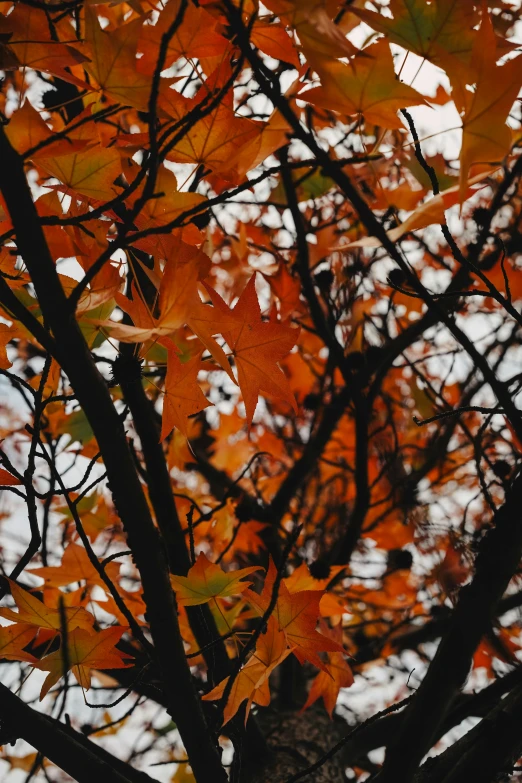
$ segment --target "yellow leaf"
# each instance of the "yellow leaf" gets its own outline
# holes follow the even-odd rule
[[[251,583],[240,581],[246,576],[251,573],[262,569],[258,565],[226,573],[217,565],[210,562],[204,554],[200,553],[195,563],[189,571],[187,577],[170,575],[171,583],[176,593],[177,600],[181,605],[188,606],[203,604],[218,596],[222,597],[227,596],[238,595],[248,588]]]

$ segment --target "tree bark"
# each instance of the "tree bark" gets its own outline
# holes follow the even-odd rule
[[[266,766],[251,778],[250,783],[286,783],[294,774],[301,773],[314,763],[346,733],[346,725],[343,721],[331,720],[323,708],[314,706],[303,713],[296,711],[260,711],[258,718],[260,724],[266,735],[268,747],[272,753],[272,758]],[[308,783],[341,783],[345,781],[344,768],[341,758],[337,755],[303,779]]]

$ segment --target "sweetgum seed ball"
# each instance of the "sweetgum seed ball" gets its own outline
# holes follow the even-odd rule
[[[317,560],[311,563],[309,567],[310,574],[316,579],[326,579],[329,577],[331,569],[329,564],[325,560],[321,559],[317,559]]]

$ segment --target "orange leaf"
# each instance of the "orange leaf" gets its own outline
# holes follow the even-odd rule
[[[236,714],[242,702],[248,698],[245,721],[248,717],[252,702],[266,707],[270,702],[270,691],[268,685],[268,678],[271,673],[291,652],[284,632],[279,628],[275,618],[271,617],[267,624],[267,631],[259,637],[255,651],[241,670],[235,680],[223,714],[225,724]],[[229,678],[227,677],[207,694],[203,696],[203,700],[217,700],[222,696]]]
[[[303,711],[320,698],[322,698],[327,711],[332,718],[340,689],[350,687],[354,681],[353,673],[349,665],[345,660],[342,652],[328,653],[328,663],[325,671],[320,671],[313,682],[306,701],[301,711]],[[333,630],[325,628],[325,633],[338,643],[342,645],[342,629],[340,625]]]
[[[357,50],[345,36],[341,28],[332,19],[328,9],[328,0],[269,0],[264,4],[286,23],[294,27],[303,45],[317,53],[334,58],[341,57],[348,57],[354,54]]]
[[[289,644],[293,647],[293,652],[302,664],[306,659],[322,670],[327,671],[325,665],[317,653],[321,651],[342,651],[342,647],[336,642],[317,632],[316,627],[319,616],[319,604],[324,591],[307,590],[290,593],[283,580],[280,585],[276,607],[274,613],[280,629],[284,631]],[[250,601],[261,615],[266,611],[270,603],[277,571],[271,558],[269,568],[266,577],[262,593],[258,594],[249,589],[244,595]]]
[[[463,134],[460,161],[460,204],[465,200],[466,184],[470,167],[476,163],[493,163],[501,161],[509,151],[512,138],[511,130],[505,122],[522,85],[522,58],[518,57],[500,67],[495,64],[499,56],[496,45],[496,40],[489,13],[485,10],[473,53],[473,65],[476,87],[473,93],[466,89],[464,84],[460,85],[463,114],[462,119]]]
[[[6,470],[0,467],[0,485],[6,486],[15,485],[21,485],[22,483],[21,481]]]
[[[237,369],[239,386],[242,392],[246,410],[248,424],[251,423],[257,405],[259,393],[263,392],[285,401],[297,412],[297,406],[287,378],[277,363],[285,357],[295,344],[299,335],[299,330],[274,321],[264,322],[261,317],[261,312],[255,289],[255,276],[253,274],[234,307],[230,310],[218,294],[207,286],[207,290],[216,309],[224,316],[232,314],[237,325],[222,332],[233,353]]]
[[[179,241],[177,245],[178,252],[167,262],[159,287],[159,318],[154,318],[134,287],[132,300],[120,295],[115,297],[119,306],[133,318],[134,326],[108,321],[94,321],[99,325],[110,329],[114,337],[125,342],[139,342],[171,335],[184,325],[188,325],[199,338],[215,359],[233,380],[230,366],[224,352],[212,335],[221,333],[234,324],[234,319],[227,310],[223,314],[218,308],[203,304],[198,293],[198,283],[202,276],[206,276],[208,258],[196,248]]]
[[[175,427],[181,431],[185,437],[188,437],[188,418],[212,404],[207,400],[197,382],[197,376],[201,366],[201,352],[185,363],[181,362],[175,349],[169,347],[163,403],[162,427],[160,441],[164,440]]]
[[[165,69],[170,68],[180,57],[191,58],[197,58],[218,56],[227,49],[230,43],[216,31],[217,23],[205,10],[190,3],[185,7],[183,22],[169,39],[166,52]],[[146,24],[142,28],[138,48],[143,54],[139,61],[139,68],[141,72],[153,74],[156,65],[162,37],[167,31],[175,20],[180,8],[180,0],[169,0],[168,4],[162,10],[155,25]]]
[[[125,668],[132,664],[124,660],[129,657],[115,649],[115,645],[120,639],[126,629],[121,627],[111,627],[96,633],[77,628],[70,632],[67,637],[68,653],[67,660],[68,668],[72,670],[78,682],[84,690],[90,688],[91,682],[91,669],[108,669]],[[63,650],[59,649],[39,661],[35,668],[49,672],[41,689],[40,700],[44,698],[48,691],[63,675],[66,662],[63,655]]]
[[[103,93],[124,104],[129,104],[142,111],[147,111],[152,81],[151,77],[137,71],[136,53],[139,35],[143,25],[143,18],[137,19],[116,29],[108,31],[102,30],[95,9],[88,4],[85,8],[85,36],[92,49],[91,61],[84,68],[95,81]]]
[[[85,62],[88,58],[76,49],[69,45],[51,41],[50,37],[48,16],[45,11],[36,8],[16,6],[7,17],[0,15],[0,37],[7,39],[8,43],[7,51],[11,56],[10,60],[4,61],[5,55],[0,59],[0,69],[11,69],[23,66],[39,71],[47,72],[55,75],[84,89],[89,87],[86,83],[74,77],[69,70],[71,66]]]
[[[229,171],[239,149],[259,134],[260,124],[236,114],[234,110],[232,91],[228,91],[214,110],[188,128],[184,136],[168,154],[168,160],[179,163],[203,164],[214,172],[220,172],[225,176],[233,173]],[[230,66],[219,69],[211,75],[205,85],[192,99],[188,99],[173,89],[162,89],[159,100],[160,107],[176,121],[180,120],[207,98],[212,87],[219,89],[230,76]]]
[[[299,57],[292,40],[282,26],[275,24],[258,23],[254,26],[250,38],[252,44],[273,58],[291,64],[298,70],[300,64]]]
[[[276,273],[269,275],[263,274],[263,276],[270,286],[273,292],[279,301],[279,310],[281,318],[285,319],[291,316],[296,312],[302,314],[305,310],[304,304],[301,300],[301,286],[299,280],[290,274],[285,264],[281,263],[278,268]]]
[[[70,542],[64,552],[60,566],[51,566],[29,569],[29,572],[43,579],[46,587],[60,587],[68,585],[74,582],[86,581],[88,587],[97,585],[107,592],[107,586],[89,559],[86,549],[82,546]],[[120,568],[119,564],[112,562],[105,565],[105,571],[107,575],[113,582],[118,579]]]
[[[24,651],[23,648],[31,642],[35,634],[34,628],[26,624],[21,623],[6,627],[0,627],[0,659],[23,661],[33,663],[37,660],[31,654]]]
[[[367,122],[390,128],[402,128],[402,123],[397,114],[400,108],[427,103],[425,99],[415,90],[396,78],[389,44],[383,40],[366,48],[363,53],[352,60],[349,65],[327,57],[318,57],[313,53],[308,53],[308,61],[320,77],[322,86],[300,93],[300,99],[334,111],[351,115],[362,115]]]

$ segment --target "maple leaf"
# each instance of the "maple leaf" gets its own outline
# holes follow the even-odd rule
[[[205,201],[205,197],[200,194],[178,190],[176,175],[165,167],[161,166],[157,173],[155,185],[155,196],[147,201],[136,219],[136,223],[142,230],[151,226],[166,225],[174,220],[186,211]],[[140,189],[138,189],[137,198],[141,195]]]
[[[295,29],[303,45],[317,53],[326,55],[330,57],[344,57],[351,56],[359,50],[346,38],[341,28],[332,19],[328,9],[330,3],[326,0],[269,0],[264,4],[286,23]]]
[[[184,606],[192,606],[207,603],[213,598],[237,595],[245,591],[251,583],[242,581],[247,575],[256,571],[262,570],[260,566],[254,566],[226,573],[217,565],[209,561],[205,554],[201,552],[195,563],[190,569],[186,577],[170,575],[171,583],[175,591],[178,602]]]
[[[263,126],[235,113],[233,103],[233,95],[230,91],[218,104],[215,109],[189,127],[184,136],[168,154],[168,160],[178,163],[189,163],[203,165],[229,179],[236,179],[233,163],[238,155],[238,148],[245,146],[261,132]],[[162,110],[178,121],[198,106],[203,99],[199,92],[192,100],[186,98],[173,89],[162,90],[158,103]],[[208,95],[209,87],[206,86],[204,98]]]
[[[26,99],[23,105],[13,113],[5,130],[11,144],[18,152],[22,154],[43,141],[52,138],[53,134],[38,112],[33,107],[30,102]]]
[[[103,530],[113,527],[116,523],[116,518],[112,510],[108,505],[103,496],[95,493],[78,498],[73,492],[70,499],[75,500],[76,511],[80,518],[85,531],[93,542]],[[66,525],[72,523],[72,515],[68,505],[56,507],[55,511],[62,515],[61,519]],[[69,429],[69,435],[75,431],[72,425]]]
[[[261,391],[287,402],[297,412],[296,402],[287,378],[277,363],[285,357],[295,344],[299,335],[299,330],[274,321],[264,322],[261,317],[261,312],[255,289],[255,273],[250,279],[234,307],[231,310],[214,290],[206,286],[208,292],[215,307],[223,315],[233,314],[235,323],[233,329],[226,329],[222,333],[231,349],[235,360],[238,376],[238,383],[242,393],[247,415],[247,424],[251,423]]]
[[[119,306],[132,317],[135,322],[133,326],[105,320],[94,321],[99,325],[109,329],[114,337],[125,342],[142,342],[156,338],[173,335],[180,327],[186,324],[199,338],[215,359],[233,380],[233,376],[225,354],[212,335],[222,333],[234,323],[234,319],[229,313],[221,311],[202,302],[198,292],[198,284],[202,276],[206,275],[209,259],[201,251],[179,240],[177,244],[178,253],[167,262],[159,287],[159,318],[154,318],[134,287],[133,291],[135,295],[133,300],[117,295],[116,300]]]
[[[80,686],[87,691],[91,685],[91,669],[109,669],[126,668],[131,665],[128,660],[130,657],[116,649],[115,646],[127,629],[115,626],[95,633],[87,631],[81,628],[76,628],[67,634],[67,658],[62,654],[64,650],[60,649],[43,658],[34,667],[49,672],[43,684],[40,695],[41,701],[50,689],[64,674],[64,670],[67,663],[68,670],[72,670]]]
[[[146,625],[144,618],[146,611],[146,605],[142,598],[141,591],[130,591],[123,589],[120,584],[118,591],[127,608],[132,614],[139,625]],[[118,607],[112,595],[106,593],[102,599],[97,598],[93,599],[98,606],[106,612],[114,616],[120,625],[126,625],[128,620]]]
[[[368,122],[388,128],[402,128],[402,123],[397,114],[398,110],[407,106],[426,104],[425,99],[417,91],[400,81],[394,73],[392,57],[389,44],[383,40],[368,46],[363,52],[369,56],[358,55],[348,64],[309,53],[308,61],[319,76],[322,86],[307,90],[299,94],[300,99],[334,111],[351,115],[361,115]]]
[[[91,49],[91,61],[85,65],[85,70],[93,78],[104,95],[107,95],[119,102],[129,104],[142,111],[147,111],[152,82],[151,77],[138,71],[136,56],[139,35],[143,24],[143,19],[137,19],[116,29],[106,31],[101,28],[96,11],[90,4],[85,9],[85,37]]]
[[[77,316],[84,314],[89,314],[94,315],[101,308],[109,303],[113,303],[109,308],[109,315],[116,305],[115,297],[123,285],[123,281],[120,275],[120,271],[118,266],[108,263],[102,268],[82,294],[78,302],[76,309]],[[73,291],[77,284],[77,280],[67,277],[64,275],[60,275],[60,280],[65,291],[69,295]],[[86,262],[85,266],[86,272],[90,265]]]
[[[317,578],[311,574],[308,565],[303,562],[300,566],[293,571],[291,575],[283,580],[289,592],[293,593],[305,590],[325,590],[330,581],[340,573],[345,567],[338,565],[330,567],[327,577],[321,578]]]
[[[327,658],[326,671],[320,671],[313,681],[306,701],[301,710],[302,712],[322,697],[326,710],[332,719],[333,711],[336,705],[339,692],[341,688],[348,688],[355,682],[351,668],[344,658],[344,652],[327,652]],[[340,624],[331,630],[323,621],[323,633],[342,646],[342,628]]]
[[[0,627],[0,659],[24,661],[30,663],[34,663],[37,659],[29,653],[25,652],[23,648],[31,642],[35,634],[33,626],[22,623],[18,623],[13,625],[5,627]]]
[[[290,593],[283,579],[280,584],[274,616],[277,620],[279,629],[283,630],[294,654],[302,665],[306,659],[322,670],[326,671],[325,663],[318,657],[318,652],[327,651],[337,652],[342,651],[342,647],[336,642],[322,634],[317,632],[316,627],[320,613],[319,606],[324,591],[318,590],[304,590]],[[262,593],[258,594],[249,589],[245,593],[245,597],[262,615],[267,609],[271,600],[277,571],[271,558],[269,568],[265,580]]]
[[[505,122],[522,84],[522,58],[518,57],[501,66],[495,65],[498,58],[495,36],[490,16],[485,11],[473,51],[473,65],[475,85],[474,91],[470,92],[462,87],[457,105],[462,111],[462,145],[460,157],[460,203],[464,200],[469,169],[475,163],[489,163],[501,161],[509,151],[512,139],[511,131]]]
[[[280,263],[275,273],[270,275],[263,274],[263,276],[270,286],[273,292],[279,301],[279,309],[280,315],[283,320],[289,317],[295,313],[304,313],[304,307],[301,298],[301,286],[299,280],[295,277],[291,275],[284,263]]]
[[[38,165],[48,173],[62,182],[66,188],[93,199],[101,201],[108,201],[115,197],[118,191],[113,182],[121,174],[121,162],[119,153],[113,148],[103,148],[96,145],[81,151],[50,157],[39,157]]]
[[[59,609],[49,607],[26,590],[21,589],[13,580],[8,580],[12,596],[19,611],[17,612],[5,607],[0,607],[0,617],[19,623],[23,623],[31,626],[36,629],[43,629],[48,632],[46,638],[50,638],[62,630],[62,615]],[[78,628],[88,632],[93,628],[94,616],[81,607],[65,607],[63,611],[68,631],[71,631]],[[37,633],[35,629],[33,636]]]
[[[464,68],[468,74],[473,75],[473,66],[471,62],[472,52],[476,39],[475,27],[478,20],[478,11],[469,0],[433,0],[429,4],[421,0],[391,0],[388,7],[392,14],[392,18],[367,9],[351,6],[350,11],[375,30],[386,35],[390,41],[401,46],[422,58],[448,71]],[[503,53],[512,47],[502,39],[497,40],[502,41]]]
[[[71,542],[67,546],[64,552],[60,566],[50,566],[28,569],[30,573],[44,580],[44,587],[59,587],[66,586],[74,582],[85,581],[88,588],[97,586],[108,592],[107,586],[90,560],[84,547]],[[114,583],[118,580],[120,568],[119,564],[112,562],[105,565],[105,573]]]
[[[82,89],[90,89],[87,83],[71,74],[70,67],[85,62],[89,59],[76,48],[50,39],[48,16],[44,10],[28,7],[15,6],[12,12],[7,16],[0,15],[0,36],[8,42],[8,46],[0,50],[0,68],[13,70],[22,66],[56,75],[62,79],[75,84]]]
[[[45,141],[45,145],[31,154],[31,159],[45,158],[63,156],[82,151],[92,143],[93,139],[85,139],[73,133],[65,138],[55,138],[52,131],[31,103],[26,99],[23,105],[12,114],[5,130],[11,144],[19,153],[23,155]],[[41,205],[44,196],[39,199]]]
[[[392,14],[392,19],[365,8],[354,7],[349,10],[374,29],[386,35],[390,40],[429,61],[443,67],[448,57],[455,56],[465,59],[471,55],[474,37],[473,27],[476,22],[476,11],[467,0],[434,0],[429,6],[422,0],[391,0],[388,7]]]
[[[285,633],[279,628],[276,619],[272,617],[268,620],[266,633],[260,635],[253,653],[247,662],[239,672],[235,680],[228,700],[223,713],[223,725],[227,723],[237,712],[243,701],[247,700],[245,724],[253,702],[261,706],[268,706],[270,702],[270,694],[268,679],[273,670],[291,653]],[[216,700],[221,699],[229,678],[227,677],[208,693],[203,696],[202,700]]]
[[[210,405],[197,382],[197,376],[201,366],[201,351],[183,364],[180,360],[177,350],[173,348],[168,349],[167,371],[164,390],[163,405],[162,427],[160,441],[164,440],[175,427],[181,431],[185,437],[188,437],[188,417],[194,415]]]
[[[229,42],[217,32],[217,22],[204,9],[189,3],[184,9],[183,22],[169,39],[165,59],[165,69],[170,68],[181,56],[188,59],[218,56],[228,48]],[[180,10],[180,0],[169,0],[160,13],[155,25],[147,24],[143,25],[138,46],[138,51],[143,54],[139,61],[139,69],[144,73],[153,74],[156,66],[160,44],[163,36],[174,22]]]
[[[292,40],[282,26],[274,23],[264,23],[260,20],[253,27],[250,37],[251,43],[262,51],[275,59],[289,63],[298,69],[300,65],[299,57]]]

